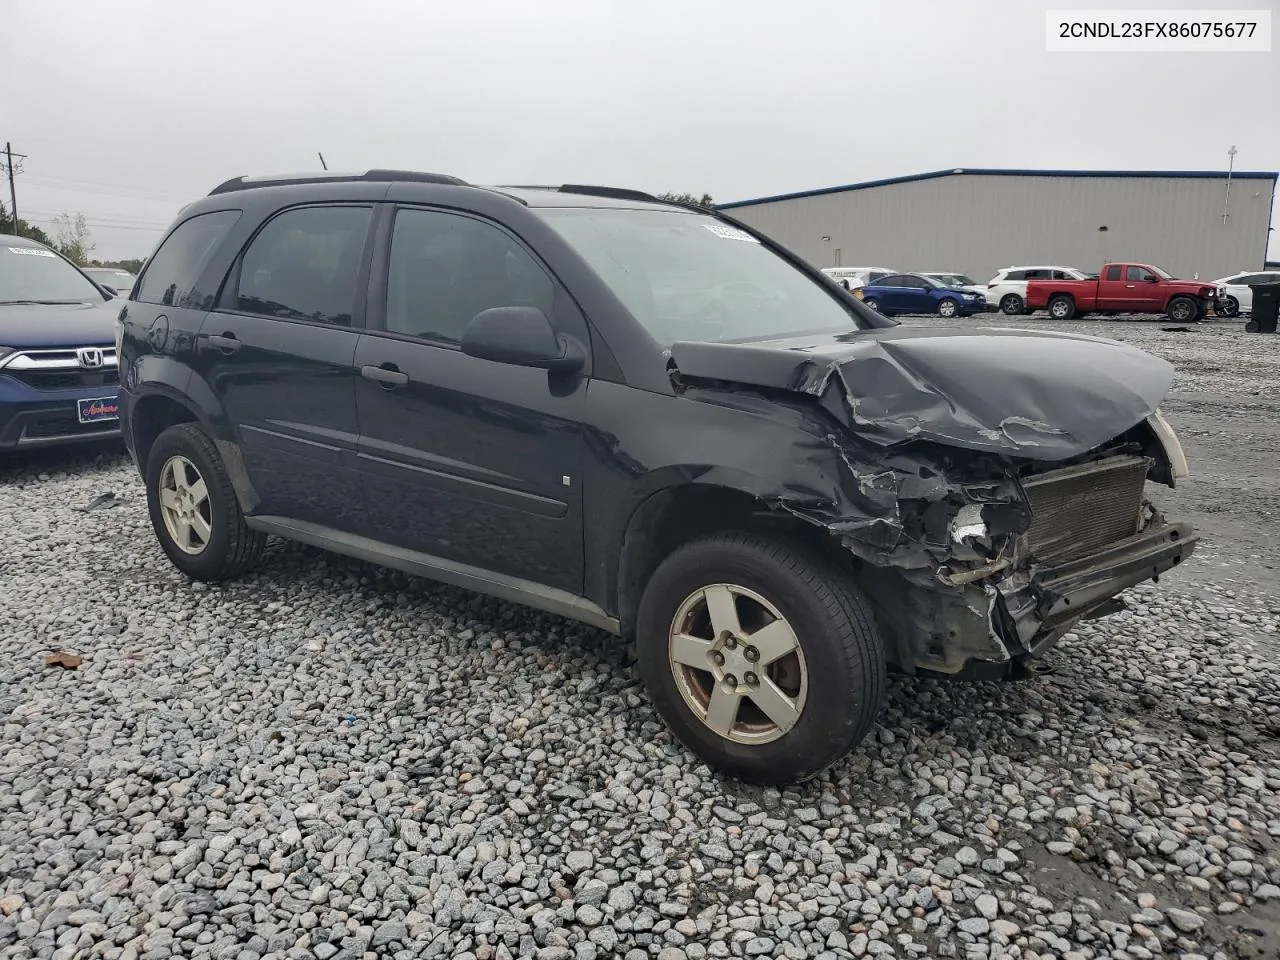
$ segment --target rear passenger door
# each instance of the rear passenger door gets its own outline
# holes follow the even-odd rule
[[[355,362],[365,378],[356,381],[361,436],[359,454],[372,537],[423,553],[579,594],[583,587],[582,468],[585,448],[581,425],[588,381],[584,373],[564,374],[469,357],[458,348],[463,329],[478,312],[491,307],[525,303],[541,308],[558,331],[588,344],[585,322],[572,300],[540,261],[514,235],[492,221],[452,211],[409,206],[397,208],[379,245],[388,247],[371,284],[370,329],[360,339]]]
[[[205,319],[197,344],[197,370],[221,404],[239,445],[257,498],[254,514],[280,516],[353,531],[363,522],[363,500],[355,458],[357,434],[354,356],[363,315],[368,267],[366,252],[372,217],[371,204],[334,204],[291,207],[269,218],[236,259],[215,310]]]

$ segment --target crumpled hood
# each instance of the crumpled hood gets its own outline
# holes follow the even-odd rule
[[[46,304],[0,304],[0,345],[33,349],[113,344],[114,338],[114,322],[125,300],[114,299],[100,303]]]
[[[1047,461],[1061,460],[1086,452],[1134,426],[1157,408],[1173,383],[1173,366],[1129,345],[1103,338],[1019,329],[912,327],[899,326],[830,337],[810,337],[744,344],[678,341],[670,350],[673,377],[787,390],[815,396],[824,408],[864,439],[885,446],[914,439]]]

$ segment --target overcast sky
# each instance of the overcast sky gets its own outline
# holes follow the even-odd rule
[[[321,150],[331,169],[395,167],[447,172],[481,184],[584,182],[703,193],[724,201],[960,166],[1107,169],[1226,169],[1228,146],[1237,145],[1236,169],[1280,170],[1280,41],[1271,54],[1052,54],[1044,52],[1046,8],[1277,8],[1278,0],[1127,3],[1007,0],[469,0],[226,0],[203,4],[158,0],[1,1],[5,50],[0,58],[0,139],[28,156],[17,182],[19,213],[45,227],[61,211],[84,212],[101,258],[145,256],[179,206],[235,175],[318,169]]]

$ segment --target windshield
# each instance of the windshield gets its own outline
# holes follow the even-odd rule
[[[735,341],[774,339],[820,332],[844,333],[869,326],[831,292],[745,232],[710,216],[673,211],[551,208],[537,211],[599,274],[647,331],[665,347],[678,340]]]
[[[946,286],[956,287],[970,285],[974,285],[974,281],[965,275],[957,274],[931,274],[931,278]]]
[[[29,302],[52,303],[102,302],[105,297],[97,288],[68,262],[53,252],[42,247],[10,246],[0,238],[0,303]]]
[[[95,269],[91,268],[84,271],[93,279],[103,284],[123,292],[128,292],[132,287],[135,278],[127,272],[110,269]]]
[[[1155,265],[1151,265],[1151,270],[1164,279],[1174,279],[1173,275]]]

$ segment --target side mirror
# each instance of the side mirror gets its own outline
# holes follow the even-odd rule
[[[1157,276],[1146,276],[1146,282],[1151,283],[1159,283],[1161,278]]]
[[[461,351],[466,355],[500,363],[538,368],[564,373],[578,371],[585,363],[585,352],[572,338],[558,336],[544,313],[535,306],[506,306],[487,309],[476,315],[467,325],[460,340]]]
[[[117,289],[113,287],[102,284],[100,284],[100,287],[113,298],[118,298],[120,295]]]

